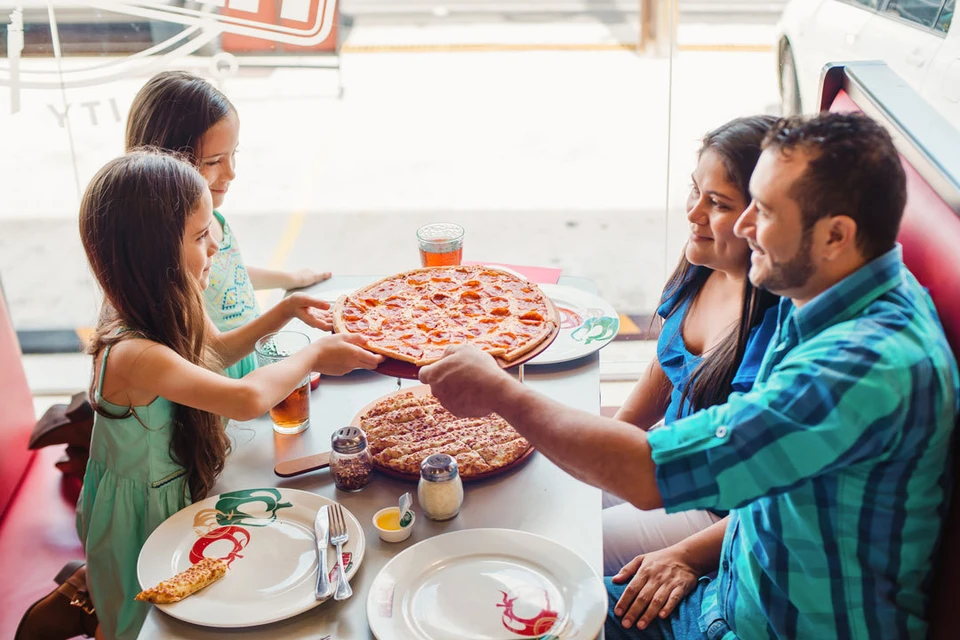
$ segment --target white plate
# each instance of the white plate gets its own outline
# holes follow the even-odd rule
[[[613,340],[617,334],[620,326],[619,317],[612,305],[594,294],[575,288],[561,285],[541,284],[540,288],[554,303],[560,313],[561,323],[560,331],[553,343],[542,353],[525,364],[530,365],[552,364],[576,359],[595,352]]]
[[[549,637],[558,640],[580,639],[591,640],[599,634],[607,613],[607,594],[601,578],[580,556],[556,542],[531,533],[499,529],[471,529],[452,532],[427,539],[403,551],[385,565],[374,580],[367,597],[367,617],[373,635],[380,640],[450,640],[499,640]]]
[[[317,606],[315,591],[318,566],[314,544],[313,522],[318,508],[336,503],[328,499],[308,492],[289,489],[261,488],[226,493],[211,497],[181,510],[165,521],[151,534],[140,553],[137,568],[141,588],[148,588],[186,569],[201,558],[194,551],[210,556],[227,558],[231,565],[227,575],[210,586],[179,602],[158,607],[170,616],[199,625],[218,627],[244,627],[270,623],[290,617]],[[344,546],[344,555],[351,554],[346,576],[350,581],[364,557],[365,538],[358,520],[344,507],[349,540]],[[334,567],[335,551],[331,545],[327,562]]]

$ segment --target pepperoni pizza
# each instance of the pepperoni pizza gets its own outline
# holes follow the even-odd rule
[[[420,366],[437,361],[450,344],[472,344],[509,364],[517,361],[553,336],[559,325],[556,308],[535,284],[506,271],[478,265],[432,267],[412,270],[382,279],[338,300],[333,313],[335,331],[363,334],[368,340],[368,349],[386,356]]]

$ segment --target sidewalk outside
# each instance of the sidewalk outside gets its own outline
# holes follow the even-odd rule
[[[358,19],[348,33],[342,58],[343,98],[336,98],[336,76],[332,71],[301,69],[244,69],[219,84],[237,106],[242,122],[238,175],[223,211],[238,234],[248,263],[279,268],[310,266],[342,273],[389,273],[418,266],[413,232],[420,224],[441,219],[461,223],[467,230],[464,259],[562,267],[564,273],[596,279],[602,295],[623,313],[650,314],[685,239],[688,227],[682,209],[699,138],[706,131],[735,116],[777,110],[776,72],[769,25],[681,25],[673,59],[644,57],[616,45],[636,40],[633,24],[612,25],[581,18],[553,24],[474,23],[391,25]],[[24,95],[23,111],[14,118],[0,109],[0,128],[6,133],[5,148],[19,150],[0,157],[4,196],[0,206],[0,272],[17,329],[85,327],[94,323],[99,300],[76,232],[77,193],[67,135],[53,111],[64,112],[60,92],[31,91]],[[120,153],[128,103],[147,76],[66,92],[81,186],[104,161]],[[180,61],[197,73],[208,74],[208,58]],[[399,45],[433,46],[421,54],[390,51]],[[456,52],[465,45],[486,45],[483,51]],[[272,293],[263,300],[270,305],[280,294]],[[528,50],[509,50],[516,44],[530,45]]]

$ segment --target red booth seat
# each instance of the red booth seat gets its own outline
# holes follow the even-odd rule
[[[960,216],[950,208],[907,160],[902,159],[907,178],[908,197],[899,237],[906,266],[928,290],[938,311],[946,335],[953,351],[960,357],[960,296],[957,282],[960,277]],[[941,541],[941,548],[934,572],[930,614],[930,639],[935,640],[957,639],[960,635],[956,620],[956,592],[960,585],[960,496],[960,476],[956,457],[953,498]],[[845,91],[841,90],[831,104],[831,111],[846,112],[861,110]]]
[[[19,620],[28,607],[54,587],[53,578],[66,561],[83,558],[83,552],[75,530],[75,501],[63,495],[61,474],[53,465],[63,452],[60,448],[48,447],[36,455],[27,449],[28,439],[35,423],[34,405],[22,365],[20,349],[0,287],[0,581],[3,585],[3,594],[0,598],[0,639],[13,638]]]

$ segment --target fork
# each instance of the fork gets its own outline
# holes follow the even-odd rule
[[[339,570],[334,600],[339,601],[349,598],[352,594],[352,590],[346,578],[343,560],[342,546],[349,540],[349,536],[346,527],[341,505],[337,504],[332,507],[330,514],[330,542],[336,546],[337,565]]]

